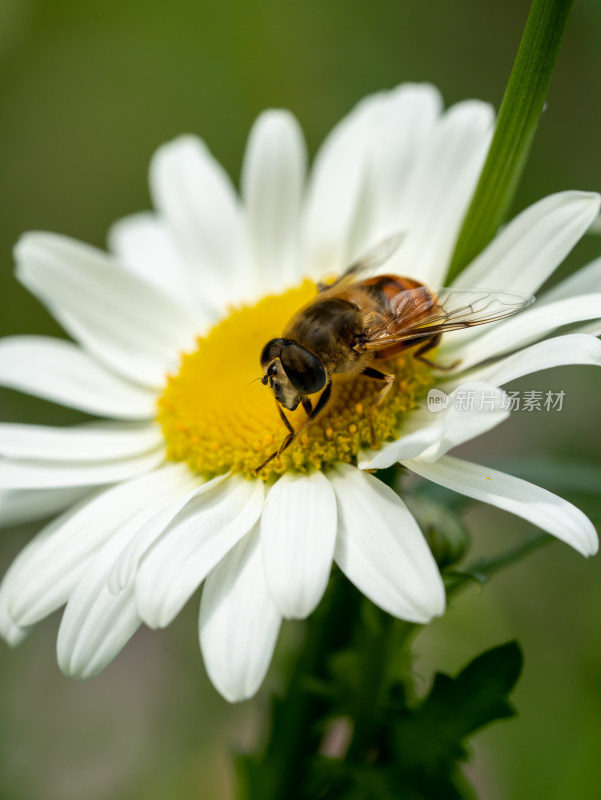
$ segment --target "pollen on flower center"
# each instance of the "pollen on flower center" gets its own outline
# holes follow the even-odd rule
[[[179,372],[169,377],[165,390],[159,401],[158,421],[162,425],[169,459],[186,462],[194,472],[210,477],[230,470],[251,477],[259,465],[279,447],[288,432],[278,412],[273,392],[258,380],[263,375],[258,358],[266,342],[280,334],[293,315],[316,294],[315,284],[307,281],[281,295],[266,297],[254,305],[236,309],[200,339],[196,351],[183,355]],[[374,404],[381,388],[379,383],[361,376],[334,375],[331,399],[322,414],[301,433],[279,459],[274,459],[258,473],[266,481],[290,469],[305,471],[313,468],[324,469],[339,461],[355,463],[360,448],[391,439],[397,434],[404,413],[414,408],[432,385],[430,370],[407,353],[383,362],[386,371],[395,374],[396,380],[383,402]],[[301,406],[294,412],[284,411],[294,429],[298,430],[308,418]]]

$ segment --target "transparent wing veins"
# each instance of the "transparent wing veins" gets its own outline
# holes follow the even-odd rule
[[[405,341],[415,339],[427,338],[448,332],[497,321],[517,313],[528,307],[534,300],[534,296],[524,297],[515,293],[479,290],[461,290],[450,288],[433,291],[424,286],[398,293],[391,303],[391,314],[371,329],[364,344],[366,349],[377,349]]]
[[[325,280],[317,284],[320,292],[331,288],[349,284],[374,273],[377,269],[385,264],[394,254],[398,249],[405,235],[402,233],[397,233],[385,239],[361,256],[346,269],[341,275],[331,282]]]

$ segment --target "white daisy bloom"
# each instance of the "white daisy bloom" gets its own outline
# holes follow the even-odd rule
[[[282,618],[304,618],[314,610],[324,593],[333,561],[371,601],[397,617],[423,624],[444,611],[445,595],[440,573],[417,524],[400,497],[368,471],[400,463],[415,474],[523,517],[589,556],[598,549],[594,526],[577,508],[535,485],[450,456],[447,451],[504,421],[502,384],[540,369],[567,364],[601,364],[601,343],[592,334],[601,331],[601,259],[557,286],[521,314],[492,324],[447,334],[435,362],[455,366],[444,373],[421,364],[408,353],[388,360],[397,378],[385,400],[376,406],[377,385],[361,377],[337,382],[329,406],[280,457],[254,472],[287,435],[270,390],[258,381],[260,350],[315,293],[315,279],[342,268],[393,233],[404,235],[384,270],[435,287],[443,286],[454,244],[488,147],[494,120],[492,108],[478,101],[462,102],[443,112],[440,94],[429,85],[405,85],[364,99],[326,138],[307,177],[304,139],[294,116],[284,111],[265,111],[251,130],[243,165],[240,195],[202,141],[189,135],[161,147],[152,161],[150,179],[155,211],[123,219],[110,230],[110,255],[54,233],[29,233],[16,245],[17,276],[69,333],[74,343],[36,336],[15,336],[0,341],[0,384],[87,412],[103,420],[66,429],[17,424],[0,424],[0,520],[7,524],[60,514],[29,543],[10,568],[0,588],[0,631],[11,645],[21,640],[35,623],[66,603],[58,638],[58,660],[63,672],[84,679],[104,669],[143,622],[154,628],[168,625],[204,580],[199,623],[200,642],[209,674],[217,689],[230,701],[245,699],[258,690],[268,668]],[[597,217],[600,202],[597,194],[569,191],[543,199],[511,221],[454,283],[459,288],[536,292]],[[471,388],[488,392],[495,401],[486,410],[428,412],[424,396],[434,386],[452,394]],[[581,326],[570,334],[545,338],[566,324]],[[289,416],[295,427],[306,418],[301,408]],[[381,447],[370,448],[375,433]]]

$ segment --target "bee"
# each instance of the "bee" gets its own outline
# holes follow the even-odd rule
[[[369,276],[392,256],[400,243],[400,235],[384,241],[366,256],[353,264],[333,283],[319,283],[317,296],[295,314],[286,327],[282,337],[272,339],[263,348],[260,359],[263,371],[262,384],[272,388],[280,416],[288,432],[279,447],[257,468],[256,473],[288,448],[297,434],[315,420],[326,407],[331,395],[333,375],[360,375],[383,384],[375,403],[381,403],[394,382],[394,376],[380,368],[380,363],[410,348],[416,348],[412,357],[438,370],[453,369],[459,362],[446,366],[436,365],[425,355],[438,345],[444,333],[500,320],[527,308],[535,299],[511,293],[447,288],[434,291],[416,280],[391,274]],[[308,419],[296,432],[282,410],[294,411],[301,403]],[[322,392],[315,403],[310,397]]]

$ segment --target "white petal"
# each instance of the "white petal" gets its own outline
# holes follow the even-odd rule
[[[367,217],[362,223],[361,237],[356,230],[353,237],[357,250],[367,251],[390,236],[406,229],[408,221],[401,212],[409,206],[406,196],[408,176],[421,148],[434,126],[442,108],[442,100],[436,87],[426,84],[404,84],[384,95],[383,102],[375,107],[369,147],[365,192],[368,199],[362,205],[362,216]]]
[[[503,385],[520,377],[553,367],[577,364],[596,365],[601,366],[601,341],[592,336],[584,334],[571,334],[539,342],[515,353],[493,364],[477,369],[470,375],[470,379],[489,382],[498,385]]]
[[[66,674],[80,678],[88,678],[97,674],[109,664],[142,623],[137,611],[133,583],[116,595],[108,590],[108,579],[116,558],[142,524],[162,506],[172,500],[175,496],[187,493],[190,483],[195,480],[179,464],[177,468],[171,467],[171,474],[146,502],[145,508],[128,520],[111,538],[91,562],[80,579],[67,605],[60,628],[57,646],[59,665]]]
[[[170,465],[164,468],[104,491],[82,502],[46,526],[15,559],[3,581],[0,596],[7,595],[10,614],[19,625],[25,626],[33,624],[66,602],[90,559],[118,530],[127,529],[131,537],[162,504],[168,504],[190,479],[187,468],[181,465]]]
[[[445,343],[441,351],[445,359],[457,356],[461,359],[460,369],[464,370],[487,359],[524,346],[544,336],[562,325],[588,320],[601,320],[601,293],[566,298],[539,306],[535,305],[508,319],[489,326],[486,332],[466,343],[461,338],[464,331],[455,332]]]
[[[94,463],[49,461],[34,461],[10,459],[0,460],[0,489],[40,489],[85,486],[95,486],[120,482],[149,471],[155,468],[166,460],[163,447],[133,458]]]
[[[265,582],[258,529],[242,539],[215,568],[207,578],[202,595],[199,624],[200,643],[209,677],[219,692],[230,702],[242,701],[254,695],[265,677],[276,642],[281,620]]]
[[[246,287],[245,262],[242,257],[243,232],[241,211],[232,183],[225,171],[212,155],[202,140],[190,135],[180,137],[162,146],[154,155],[150,171],[151,192],[155,206],[161,213],[172,238],[181,245],[182,255],[188,265],[188,274],[195,288],[197,300],[204,305],[209,304],[218,311],[226,309],[227,303],[245,297],[240,292]]]
[[[382,95],[376,95],[365,99],[332,130],[317,153],[310,178],[304,215],[304,226],[303,230],[306,270],[315,279],[330,271],[340,271],[349,265],[352,256],[351,241],[365,176],[371,118],[375,109],[382,100]]]
[[[338,509],[338,537],[334,559],[346,575],[368,598],[389,613],[408,621],[423,623],[444,612],[445,600],[444,587],[434,559],[414,519],[400,498],[378,479],[351,466],[342,464],[328,474],[336,493]]]
[[[389,92],[381,92],[364,98],[331,132],[317,154],[310,182],[306,207],[304,232],[306,267],[308,273],[317,278],[330,270],[341,271],[351,260],[389,235],[406,229],[408,221],[403,210],[408,174],[424,139],[433,126],[441,105],[441,98],[433,86],[407,84]]]
[[[490,105],[477,101],[467,101],[453,106],[442,116],[425,142],[408,177],[403,206],[398,213],[405,222],[407,232],[398,251],[386,266],[387,272],[415,277],[430,286],[442,285],[458,232],[477,182],[491,138],[494,115]]]
[[[380,469],[389,467],[401,460],[409,458],[415,458],[440,439],[444,431],[443,424],[430,422],[424,413],[420,412],[415,415],[409,415],[403,426],[403,435],[396,440],[383,446],[380,450],[372,450],[364,454],[358,464],[359,468],[363,470]]]
[[[264,495],[263,481],[259,480],[249,481],[240,476],[232,476],[225,482],[210,486],[189,501],[154,543],[142,559],[136,578],[136,590],[139,612],[145,622],[151,627],[164,627],[172,621],[209,572],[219,561],[254,525],[261,513]]]
[[[573,329],[575,333],[581,333],[589,335],[596,337],[601,336],[601,319],[592,323],[577,326]]]
[[[127,535],[117,535],[110,539],[85,569],[66,606],[59,630],[57,642],[57,656],[60,669],[68,676],[84,679],[95,676],[109,664],[141,625],[141,620],[137,613],[133,587],[117,595],[110,593],[107,586],[107,577],[115,558],[126,541]]]
[[[49,517],[73,504],[83,498],[90,491],[89,487],[62,488],[60,489],[22,490],[14,490],[0,491],[0,526],[7,526],[24,523]]]
[[[8,612],[5,595],[0,594],[0,634],[9,646],[14,647],[21,643],[25,639],[29,632],[30,628],[21,627],[16,624]]]
[[[587,233],[590,235],[598,236],[597,235],[601,234],[601,212],[593,221]]]
[[[63,327],[100,361],[126,378],[154,388],[163,387],[167,371],[177,368],[180,351],[193,348],[195,336],[202,322],[197,316],[146,282],[125,271],[113,260],[101,251],[57,234],[29,233],[20,239],[15,249],[18,276],[22,283],[46,305]]]
[[[549,196],[529,207],[508,224],[474,261],[462,273],[452,285],[469,289],[482,288],[496,290],[510,287],[511,291],[526,296],[535,293],[582,237],[599,210],[600,198],[598,194],[575,191],[566,191]]]
[[[108,239],[109,247],[116,255],[125,267],[183,305],[194,307],[190,280],[185,263],[177,249],[164,223],[154,214],[147,212],[129,216],[118,221],[110,229]]]
[[[109,589],[115,593],[122,591],[135,580],[138,567],[142,558],[156,540],[179,513],[188,503],[192,498],[211,492],[221,483],[228,478],[229,473],[204,483],[198,478],[194,478],[191,482],[188,490],[173,502],[166,505],[142,527],[124,548],[113,566],[108,581]]]
[[[54,553],[53,543],[57,540],[57,534],[68,522],[71,517],[85,505],[85,501],[51,522],[36,536],[30,541],[13,562],[0,583],[0,607],[5,609],[7,617],[17,626],[23,629],[27,629],[65,603],[77,579],[78,553],[83,547],[78,542],[73,554],[67,549]]]
[[[101,416],[125,419],[152,419],[156,413],[156,394],[140,387],[135,386],[110,372],[71,342],[44,337],[30,336],[16,336],[0,340],[0,385],[28,393],[70,407]]]
[[[274,485],[267,495],[261,522],[261,536],[266,578],[272,596],[281,614],[286,618],[305,618],[316,608],[327,586],[333,557],[336,535],[336,500],[330,483],[323,473],[317,471],[309,475],[285,473]]]
[[[136,607],[133,585],[116,595],[108,590],[108,577],[116,557],[140,527],[164,504],[185,491],[190,478],[179,464],[154,474],[154,481],[138,482],[135,494],[131,485],[124,499],[132,515],[122,521],[94,557],[79,572],[78,581],[66,607],[59,631],[57,649],[59,665],[65,674],[80,678],[88,678],[97,674],[108,665],[141,624]],[[98,499],[106,505],[106,495]],[[124,508],[122,503],[118,510],[123,516]]]
[[[542,294],[537,299],[537,304],[542,304],[573,296],[582,295],[592,292],[601,293],[601,258],[599,258],[583,267]]]
[[[435,461],[452,449],[492,429],[509,417],[510,411],[503,408],[505,393],[495,386],[487,383],[471,381],[463,384],[449,395],[449,406],[443,421],[443,433],[438,441],[419,455],[420,460]]]
[[[93,461],[114,460],[131,457],[157,448],[163,441],[160,429],[156,426],[147,424],[136,426],[119,426],[102,424],[73,426],[64,428],[13,423],[0,423],[0,455],[12,458],[86,462]]]
[[[292,114],[284,111],[268,111],[259,116],[251,131],[243,164],[241,183],[242,196],[247,210],[248,241],[254,269],[266,293],[281,291],[285,286],[295,283],[301,276],[298,260],[300,208],[306,169],[306,147],[300,127]]]
[[[370,458],[361,460],[359,469],[376,469],[388,467],[397,462],[415,458],[422,458],[428,461],[435,460],[449,450],[486,432],[500,423],[509,416],[509,411],[503,409],[504,393],[493,384],[470,380],[449,392],[446,408],[435,413],[428,408],[421,408],[409,414],[403,424],[402,431],[410,431],[397,440],[370,454]]]
[[[428,464],[418,460],[404,462],[404,466],[419,475],[454,491],[500,508],[522,517],[567,543],[586,556],[594,554],[598,548],[598,538],[594,527],[585,515],[573,505],[544,489],[520,479],[497,471],[448,456],[444,457],[434,463]]]

